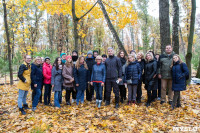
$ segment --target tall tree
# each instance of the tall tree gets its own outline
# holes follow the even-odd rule
[[[7,16],[7,12],[5,0],[2,0],[3,4],[4,16],[4,22],[6,34],[7,43],[8,47],[7,46],[8,50],[8,58],[9,64],[10,78],[10,84],[13,85],[13,71],[12,66],[11,51],[11,46],[9,34],[8,25]]]
[[[104,15],[104,19],[105,18],[109,28],[117,44],[119,48],[119,49],[124,51],[125,55],[127,55],[127,53],[120,39],[119,38],[119,37],[113,25],[112,24],[107,12],[103,3],[102,0],[98,0],[98,4],[99,4],[102,11]]]
[[[160,30],[161,46],[161,52],[162,54],[165,50],[166,45],[167,45],[171,44],[170,33],[170,29],[169,14],[169,0],[159,0],[159,14],[160,26]]]
[[[191,0],[192,9],[191,10],[191,15],[190,24],[190,28],[188,40],[188,45],[186,57],[186,63],[189,69],[190,79],[188,80],[188,84],[190,84],[191,76],[191,70],[192,72],[191,67],[192,51],[193,42],[194,34],[195,21],[196,7],[196,0]]]
[[[173,26],[172,31],[172,42],[173,48],[176,54],[179,54],[179,30],[178,32],[179,24],[179,9],[178,0],[171,0],[173,7],[173,15],[172,28]]]

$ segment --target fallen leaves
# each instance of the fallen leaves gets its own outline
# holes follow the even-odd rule
[[[112,100],[113,103],[107,107],[103,106],[99,109],[95,106],[95,101],[91,102],[85,101],[84,107],[79,107],[74,104],[70,106],[65,105],[64,97],[63,100],[63,104],[61,104],[61,109],[56,110],[54,107],[44,106],[43,104],[39,104],[36,111],[26,110],[27,115],[21,115],[17,107],[17,102],[18,92],[15,85],[13,86],[1,86],[0,89],[0,132],[62,132],[128,132],[161,132],[173,132],[173,127],[180,127],[184,126],[189,127],[200,127],[200,107],[199,109],[200,90],[199,86],[192,85],[187,87],[191,88],[181,94],[181,98],[182,108],[177,108],[172,111],[170,109],[170,105],[166,103],[162,105],[160,105],[159,101],[154,102],[148,109],[145,105],[146,97],[146,92],[147,91],[143,90],[143,96],[142,103],[138,105],[133,105],[129,106],[125,103],[120,105],[119,109],[114,109],[114,100]],[[29,91],[27,101],[31,108],[31,91]],[[63,97],[66,93],[63,91]]]

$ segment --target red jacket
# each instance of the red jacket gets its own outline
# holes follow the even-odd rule
[[[44,62],[43,67],[43,74],[44,80],[44,84],[51,84],[51,77],[52,65],[50,64],[46,64],[48,63]]]

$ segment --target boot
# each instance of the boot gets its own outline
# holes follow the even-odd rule
[[[119,97],[115,97],[115,105],[116,103],[115,108],[119,108]]]
[[[181,104],[176,103],[178,104],[176,106],[177,108],[181,107]]]
[[[120,102],[123,103],[123,98],[121,98]]]
[[[65,104],[70,105],[71,105],[70,101],[69,101]]]
[[[107,101],[106,102],[105,106],[106,106],[110,105],[110,101],[105,100]]]
[[[130,105],[131,103],[131,101],[129,101],[128,100],[127,105]]]
[[[26,109],[30,109],[28,106],[28,104],[23,104],[23,108]]]
[[[146,107],[149,107],[150,105],[150,103],[148,101],[146,104]]]
[[[132,102],[132,104],[135,104],[136,103],[134,99]]]
[[[99,100],[98,104],[98,108],[102,107],[101,106],[102,100]]]
[[[22,115],[26,115],[26,113],[23,108],[19,108],[19,112],[20,110]]]
[[[98,98],[97,100],[96,98],[96,104],[98,107],[99,102]]]
[[[35,111],[37,108],[36,107],[32,107],[32,111]]]

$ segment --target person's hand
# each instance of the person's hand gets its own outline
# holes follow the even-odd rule
[[[156,74],[152,77],[155,78],[157,74]]]
[[[77,88],[79,85],[80,84],[76,84]]]
[[[158,74],[158,78],[161,79],[162,78],[161,74]]]
[[[54,85],[52,85],[52,88],[54,88]]]
[[[127,83],[124,83],[124,85],[127,85]]]
[[[118,78],[118,81],[121,82],[123,80],[120,78]]]
[[[90,82],[91,86],[93,86],[93,82]]]
[[[71,79],[70,82],[73,82],[74,80],[75,79]]]
[[[34,84],[35,89],[37,86],[37,84]]]
[[[104,86],[104,83],[101,83],[101,86]]]

